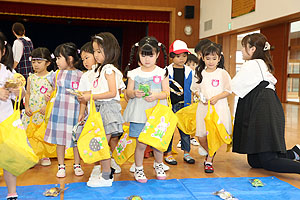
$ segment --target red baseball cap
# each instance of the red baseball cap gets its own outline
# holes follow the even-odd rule
[[[187,44],[183,41],[179,40],[175,40],[170,46],[169,51],[169,53],[173,53],[172,52],[176,54],[187,53],[191,53],[188,49]]]

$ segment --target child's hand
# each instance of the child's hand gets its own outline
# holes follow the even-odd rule
[[[91,94],[89,93],[84,93],[83,95],[79,96],[77,96],[78,101],[81,102],[88,102],[90,100],[91,96]]]
[[[15,96],[19,96],[20,90],[20,88],[18,87],[16,88],[9,88],[9,91],[15,95]]]
[[[79,114],[78,121],[79,122],[84,121],[84,115]]]
[[[40,114],[45,115],[46,107],[47,106],[43,106],[40,110],[40,112],[39,110]]]
[[[134,93],[135,97],[140,98],[145,96],[145,93],[143,91],[139,90],[134,90]]]
[[[29,117],[33,116],[32,115],[32,112],[30,108],[27,106],[25,108],[25,114]]]
[[[152,102],[156,100],[157,100],[157,96],[156,95],[152,93],[151,95],[145,97],[144,99],[148,102]]]
[[[217,96],[213,96],[210,100],[210,102],[213,106],[214,105],[218,102],[219,98]]]
[[[45,100],[47,103],[50,99],[51,94],[52,93],[48,92],[46,93],[45,94]]]
[[[9,98],[9,96],[10,92],[6,89],[2,88],[0,88],[0,100],[5,101]]]

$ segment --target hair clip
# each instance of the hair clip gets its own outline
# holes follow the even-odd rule
[[[55,56],[52,52],[51,57],[53,59],[55,59]]]
[[[271,46],[266,40],[265,45],[263,49],[263,51],[266,51],[271,49]]]
[[[77,49],[78,54],[80,54],[81,50],[80,52],[80,49]]]
[[[27,59],[30,61],[32,61],[32,57],[31,56]]]
[[[4,41],[4,46],[8,45],[7,44],[7,41]]]
[[[103,38],[97,35],[93,36],[98,39],[103,41]]]
[[[158,43],[159,48],[162,44],[163,43],[158,42]]]
[[[135,42],[135,46],[138,47],[139,45],[138,41],[136,44]]]

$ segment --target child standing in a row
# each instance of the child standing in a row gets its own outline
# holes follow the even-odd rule
[[[60,71],[56,71],[55,73],[51,73],[48,78],[53,88],[57,87],[57,93],[55,97],[53,109],[49,120],[45,135],[45,141],[53,144],[57,144],[57,148],[58,168],[57,177],[61,178],[66,176],[65,166],[64,162],[65,148],[68,147],[73,147],[74,155],[74,169],[75,175],[80,176],[84,174],[83,170],[81,169],[80,160],[78,149],[74,144],[72,137],[72,132],[73,126],[75,126],[78,120],[79,112],[79,103],[76,97],[65,90],[68,89],[78,89],[79,83],[82,73],[79,69],[81,65],[76,45],[73,43],[65,43],[58,46],[55,50],[54,54],[56,58],[56,63]],[[46,92],[46,101],[49,101],[50,96],[50,92]],[[56,82],[56,74],[58,72],[57,80]]]
[[[161,104],[167,105],[166,99],[169,95],[169,82],[168,73],[163,69],[157,66],[156,63],[158,57],[160,53],[160,48],[162,48],[164,53],[165,63],[166,65],[166,53],[165,46],[157,41],[154,37],[145,37],[134,45],[131,50],[129,66],[133,64],[133,59],[136,48],[138,53],[137,59],[140,66],[139,67],[128,72],[128,84],[126,93],[129,100],[126,108],[124,112],[124,117],[125,121],[130,122],[129,136],[138,138],[139,136],[143,129],[147,120],[145,110],[154,107],[159,99]],[[135,152],[135,169],[134,176],[137,181],[142,183],[146,183],[147,179],[144,173],[143,165],[144,152],[147,146],[147,145],[138,141],[137,142]],[[166,179],[166,175],[163,168],[163,152],[162,152],[154,148],[155,168],[157,179]],[[144,91],[139,90],[139,85],[146,84],[151,88],[151,93],[146,95]]]
[[[92,44],[95,58],[97,62],[98,66],[91,72],[92,82],[90,83],[92,92],[83,94],[83,96],[77,98],[82,102],[89,102],[92,93],[97,112],[100,112],[108,143],[111,138],[120,136],[123,132],[123,125],[124,121],[121,112],[119,86],[122,85],[122,73],[117,69],[119,56],[120,56],[120,47],[116,38],[111,33],[106,32],[100,33],[92,37]],[[102,172],[102,176],[98,175],[98,179],[93,179],[86,184],[90,187],[105,187],[112,186],[113,178],[113,170],[111,170],[111,159],[101,160]]]
[[[25,115],[23,115],[22,120],[25,130],[30,122],[30,118],[32,117],[31,123],[38,124],[42,123],[44,119],[45,115],[46,105],[45,96],[45,92],[53,90],[47,78],[48,74],[47,68],[51,63],[51,56],[50,51],[46,48],[36,48],[31,53],[31,60],[34,72],[29,74],[27,81],[26,93],[25,98]],[[42,158],[40,164],[43,166],[47,166],[51,165],[50,159],[45,157],[46,158]],[[38,113],[32,114],[37,111]],[[34,134],[36,133],[31,133]]]

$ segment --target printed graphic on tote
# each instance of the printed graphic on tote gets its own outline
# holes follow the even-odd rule
[[[14,121],[12,125],[15,127],[20,128],[18,129],[23,129],[24,131],[24,127],[21,120],[20,119],[16,119],[18,120]]]
[[[72,82],[72,88],[74,89],[78,89],[79,85],[79,82]]]
[[[104,148],[103,145],[102,141],[106,139],[104,137],[104,139],[99,137],[95,137],[91,139],[89,145],[90,149],[95,152],[96,152]]]
[[[119,143],[116,148],[117,154],[119,157],[120,155],[125,149],[127,145],[127,144],[131,144],[132,143],[132,139],[127,140],[128,135],[126,132],[123,139],[119,141]]]
[[[219,85],[219,80],[213,79],[212,80],[212,86],[214,87],[218,87]]]
[[[161,122],[159,123],[155,129],[155,132],[151,134],[152,137],[160,139],[161,142],[162,140],[162,139],[165,134],[167,130],[167,127],[171,126],[170,125],[170,123],[165,123],[165,118],[163,115],[161,118]]]
[[[98,79],[96,80],[94,80],[93,85],[93,86],[95,89],[98,85]]]
[[[45,94],[48,90],[49,89],[43,86],[40,88],[40,92],[43,94]]]
[[[158,84],[162,81],[161,78],[162,80],[161,76],[153,76],[153,82],[156,84]]]

